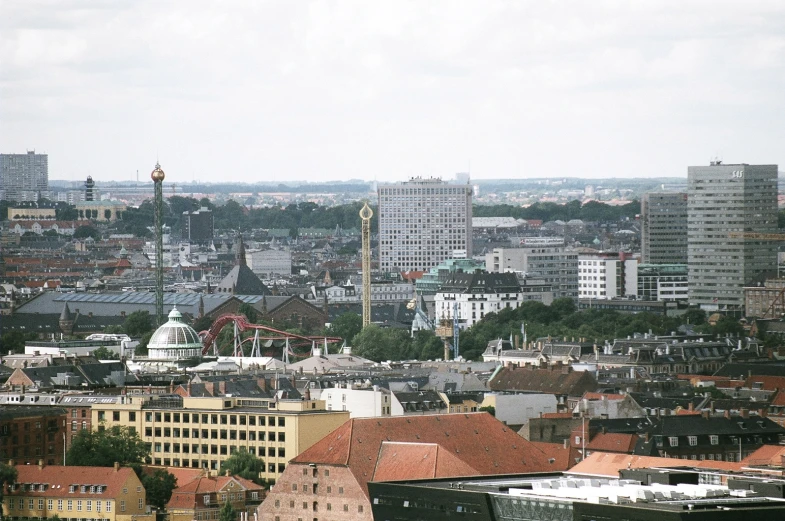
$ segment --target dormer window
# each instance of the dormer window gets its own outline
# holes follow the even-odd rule
[[[69,488],[69,493],[74,493],[76,490],[76,485],[70,485]]]

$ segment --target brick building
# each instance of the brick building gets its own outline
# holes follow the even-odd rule
[[[167,506],[170,521],[204,521],[219,518],[221,507],[228,502],[232,505],[236,512],[251,514],[261,502],[264,491],[262,487],[246,479],[236,476],[216,476],[214,472],[207,471],[205,475],[198,477],[192,481],[181,486],[174,490]]]
[[[296,521],[306,519],[340,518],[344,520],[371,521],[372,515],[367,483],[373,481],[512,473],[525,469],[530,472],[549,471],[553,465],[544,452],[487,413],[471,413],[378,418],[352,419],[292,460],[258,510],[259,518],[274,521]]]
[[[65,423],[66,411],[60,407],[16,406],[3,406],[0,410],[0,461],[7,461],[13,459],[22,464],[32,464],[42,460],[49,464],[62,463],[64,450],[64,438],[66,431]]]

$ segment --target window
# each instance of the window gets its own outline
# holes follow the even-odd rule
[[[63,500],[59,499],[57,505],[57,509],[58,511],[62,511],[63,509]]]
[[[143,500],[144,499],[140,498],[138,500],[138,507],[140,510],[144,508]]]
[[[110,501],[106,501],[106,509],[105,509],[107,513],[112,512],[112,504]]]
[[[101,512],[102,509],[101,505],[103,503],[99,500],[97,500],[96,503],[96,512]]]
[[[125,500],[121,500],[120,503],[120,510],[121,512],[125,512],[126,510]]]
[[[717,435],[710,435],[710,441],[711,445],[718,445],[719,443],[719,436]]]
[[[44,500],[42,499],[38,499],[38,510],[43,510],[44,508]]]
[[[48,499],[50,500],[47,500],[47,509],[49,510],[53,510],[54,504],[53,500],[52,499]]]
[[[672,447],[677,447],[678,445],[678,437],[669,437],[669,445]]]
[[[81,500],[77,500],[77,511],[82,511],[83,505],[83,501]]]
[[[204,495],[203,497],[203,501],[205,505],[210,504],[210,496],[208,495]]]
[[[86,503],[86,509],[88,512],[92,512],[92,501],[90,500],[89,499]]]
[[[688,442],[690,446],[696,446],[697,444],[697,436],[688,436]]]
[[[297,491],[297,484],[295,483],[293,484],[292,485],[292,491]]]
[[[72,511],[73,509],[73,500],[67,500],[67,511]]]

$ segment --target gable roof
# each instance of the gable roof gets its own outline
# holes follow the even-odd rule
[[[589,371],[578,371],[564,370],[557,368],[538,369],[509,367],[505,367],[489,381],[489,387],[493,390],[501,391],[506,390],[531,391],[558,395],[581,396],[588,391],[595,391],[597,387],[597,381]]]
[[[636,468],[684,467],[712,469],[723,471],[739,471],[743,465],[737,462],[733,462],[702,460],[684,460],[676,458],[666,458],[650,456],[638,456],[622,454],[599,452],[594,452],[569,470],[569,474],[577,474],[595,476],[619,477],[619,471],[623,469]]]
[[[366,484],[373,478],[380,454],[385,456],[385,462],[395,459],[381,449],[384,442],[408,442],[418,444],[434,444],[481,475],[528,472],[551,470],[545,454],[487,412],[464,414],[423,415],[419,416],[351,419],[292,460],[292,463],[348,466],[367,496]],[[388,467],[379,472],[399,475],[403,473]],[[465,468],[454,462],[445,462],[445,468]],[[428,465],[424,464],[415,470],[427,473]],[[425,449],[411,449],[422,456],[428,453]]]
[[[226,293],[248,295],[269,295],[271,291],[247,265],[242,263],[234,266],[216,287],[216,291],[220,293],[222,292]]]
[[[138,482],[138,478],[130,467],[121,467],[117,469],[110,467],[45,466],[31,465],[16,465],[17,474],[16,483],[42,484],[46,485],[43,491],[37,489],[33,491],[25,490],[20,486],[16,491],[6,493],[10,495],[19,495],[39,497],[60,497],[65,496],[81,498],[113,498],[121,493],[123,485],[130,480]],[[107,488],[100,493],[95,491],[91,493],[89,487],[99,485]],[[78,485],[73,493],[69,493],[70,485]],[[81,485],[87,485],[85,492],[81,491]]]
[[[379,453],[373,475],[373,481],[390,481],[408,479],[421,479],[454,476],[467,476],[476,475],[477,471],[468,464],[434,443],[391,442],[383,441]]]

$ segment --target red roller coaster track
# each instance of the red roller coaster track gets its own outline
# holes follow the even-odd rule
[[[202,339],[203,343],[202,354],[207,355],[215,340],[222,329],[227,325],[234,322],[237,325],[238,331],[257,330],[264,331],[278,336],[266,336],[264,340],[280,340],[293,339],[310,343],[317,341],[331,343],[341,343],[343,339],[335,337],[311,336],[300,335],[276,329],[268,326],[250,323],[246,316],[241,314],[225,314],[218,317],[207,331],[200,332],[199,335]]]

